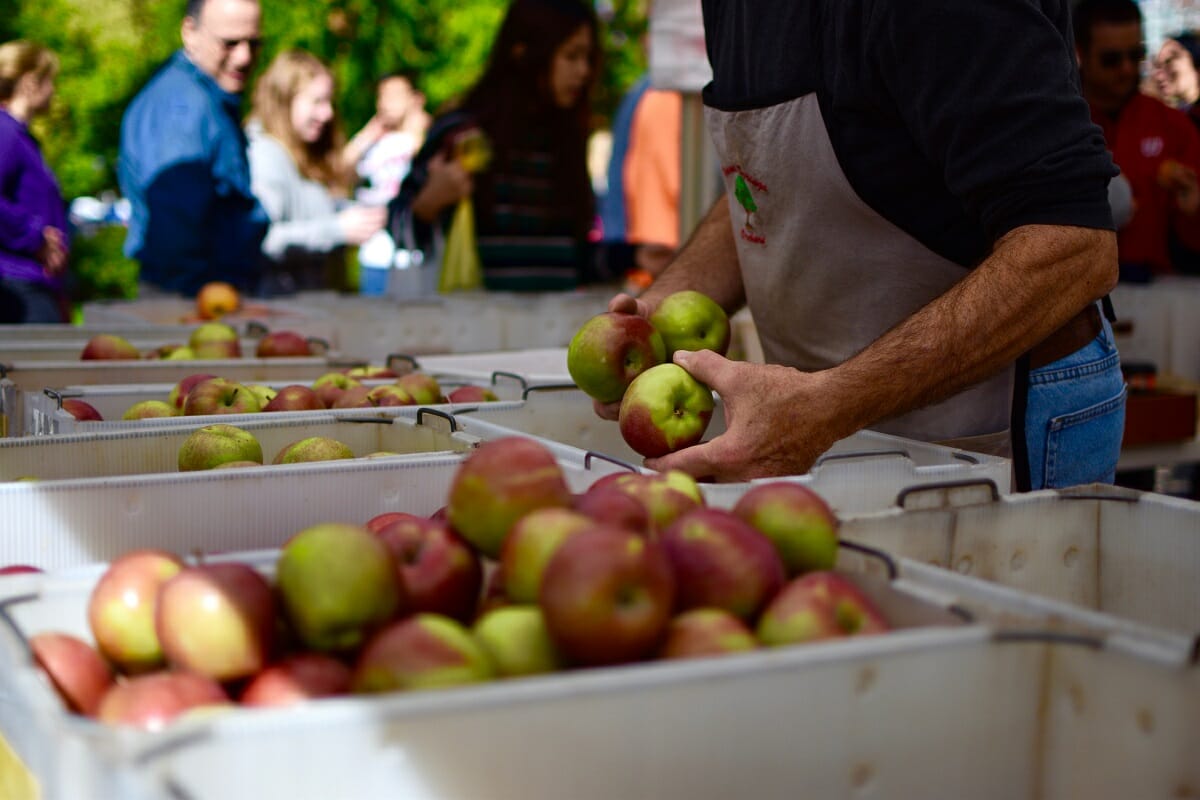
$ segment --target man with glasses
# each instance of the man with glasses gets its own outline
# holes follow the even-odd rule
[[[1134,215],[1118,233],[1118,255],[1123,280],[1148,280],[1155,275],[1174,273],[1200,255],[1200,186],[1196,177],[1200,167],[1200,135],[1184,113],[1138,91],[1146,56],[1141,11],[1133,0],[1082,0],[1074,10],[1074,35],[1084,97],[1090,105],[1092,120],[1102,128],[1113,158],[1132,187]]]
[[[241,125],[241,100],[260,48],[260,7],[257,0],[189,0],[181,28],[183,45],[153,77],[129,105],[122,122],[118,176],[122,190],[132,203],[132,215],[124,252],[141,263],[141,281],[153,288],[192,296],[207,282],[222,279],[246,291],[254,289],[260,268],[260,246],[268,225],[268,217],[251,192],[245,138]]]

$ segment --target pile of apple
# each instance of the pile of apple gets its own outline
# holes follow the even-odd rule
[[[260,465],[264,463],[264,453],[260,442],[252,433],[236,426],[225,424],[213,424],[193,431],[179,448],[177,456],[178,469],[182,472]],[[344,443],[331,437],[309,436],[290,443],[281,448],[270,463],[275,465],[351,459],[356,457],[352,449]],[[399,454],[389,451],[380,451],[364,456],[368,458]]]
[[[80,356],[81,360],[135,360],[143,358],[169,360],[226,359],[242,357],[241,343],[236,330],[226,323],[212,321],[199,325],[190,335],[187,344],[165,344],[143,355],[127,338],[113,334],[98,334],[87,342]],[[294,331],[281,330],[268,333],[257,344],[255,354],[257,358],[304,357],[313,355],[309,340]]]
[[[174,553],[139,549],[112,561],[88,597],[87,616],[94,644],[64,633],[41,632],[29,639],[36,659],[71,710],[110,723],[156,729],[199,706],[278,705],[335,695],[429,689],[557,671],[653,660],[708,656],[888,630],[884,617],[850,580],[831,570],[837,547],[836,518],[821,498],[801,485],[782,481],[755,486],[731,511],[708,508],[694,481],[681,473],[612,475],[573,496],[553,455],[533,440],[515,437],[484,443],[463,462],[452,482],[445,506],[429,518],[391,511],[357,525],[326,522],[295,533],[282,547],[271,571],[235,561],[186,563]]]
[[[711,350],[724,356],[730,344],[730,325],[726,313],[715,301],[698,291],[686,290],[666,296],[648,319],[635,314],[606,312],[587,320],[569,343],[567,358],[569,374],[578,387],[602,405],[620,403],[618,421],[622,437],[633,450],[646,457],[658,457],[699,443],[710,421],[714,406],[712,391],[670,360],[676,351]]]
[[[490,389],[474,385],[459,386],[447,395],[433,376],[418,371],[399,376],[389,368],[378,366],[360,366],[323,374],[310,385],[291,384],[277,390],[262,384],[247,385],[208,373],[199,373],[185,377],[173,387],[166,398],[138,401],[125,410],[122,420],[136,420],[168,417],[267,412],[388,407],[445,403],[468,403],[497,401],[497,396]],[[62,407],[80,421],[102,421],[103,417],[94,406],[76,397],[62,400]],[[394,384],[367,386],[362,381],[395,378]]]

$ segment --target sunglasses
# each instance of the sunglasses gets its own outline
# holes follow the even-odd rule
[[[1120,66],[1126,59],[1136,65],[1140,64],[1146,57],[1147,53],[1146,47],[1143,45],[1122,51],[1118,50],[1103,51],[1098,54],[1097,59],[1100,66],[1106,69],[1114,69]]]

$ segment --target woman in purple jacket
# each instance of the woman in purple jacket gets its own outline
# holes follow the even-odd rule
[[[0,323],[55,323],[67,321],[63,279],[69,255],[65,205],[57,181],[27,127],[33,117],[49,109],[59,60],[50,50],[29,41],[14,41],[0,45]]]

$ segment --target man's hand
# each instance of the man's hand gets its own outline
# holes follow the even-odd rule
[[[456,160],[451,160],[439,152],[431,158],[428,167],[428,180],[412,202],[412,210],[415,215],[426,222],[433,222],[448,207],[454,205],[471,194],[473,190],[473,182],[470,173]]]
[[[841,437],[836,428],[836,411],[822,394],[822,373],[805,373],[787,367],[731,361],[711,351],[676,352],[673,361],[721,396],[725,410],[726,432],[713,440],[655,459],[646,459],[646,467],[661,471],[678,468],[698,478],[728,482],[783,475],[798,475],[807,472],[818,457]]]
[[[37,254],[37,259],[43,266],[45,274],[49,276],[55,276],[62,272],[67,264],[67,252],[64,234],[56,228],[47,225],[43,230],[43,243]]]
[[[648,319],[652,309],[645,301],[621,292],[610,300],[607,310],[616,313],[635,314]],[[618,420],[620,405],[620,401],[605,404],[598,401],[593,401],[595,412],[600,418],[613,421]]]

